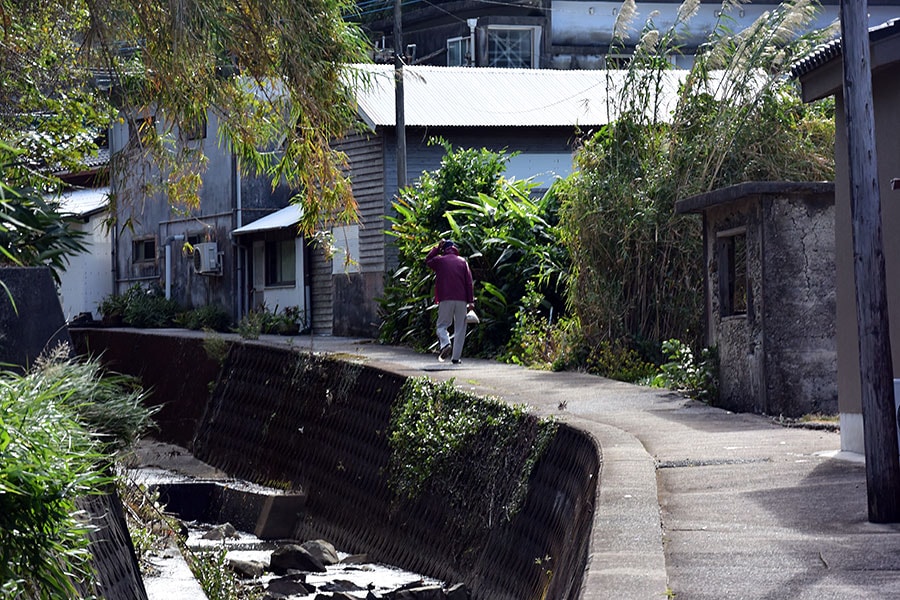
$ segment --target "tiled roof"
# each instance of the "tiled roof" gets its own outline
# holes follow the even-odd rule
[[[794,64],[791,69],[791,78],[798,78],[803,76],[830,61],[842,55],[842,44],[839,38],[822,45],[810,55]],[[890,36],[900,34],[900,19],[893,19],[882,24],[869,29],[870,44]]]
[[[490,127],[495,126],[594,126],[606,124],[618,116],[618,108],[607,103],[615,90],[622,88],[627,71],[523,69],[410,66],[404,68],[404,117],[406,126]],[[355,65],[368,75],[368,82],[356,85],[359,114],[371,126],[395,126],[394,67],[389,65]],[[660,119],[664,121],[675,106],[678,86],[687,71],[673,70],[664,73],[662,88],[666,96],[660,104],[662,108]]]

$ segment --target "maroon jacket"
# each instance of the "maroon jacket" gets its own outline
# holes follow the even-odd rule
[[[470,304],[474,303],[474,295],[472,275],[466,260],[458,254],[458,249],[454,247],[447,248],[444,255],[439,254],[439,247],[435,246],[428,254],[425,259],[426,265],[436,273],[435,300],[439,302],[446,300],[453,300],[464,301]]]

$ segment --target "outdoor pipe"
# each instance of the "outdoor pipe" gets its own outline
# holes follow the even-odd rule
[[[183,241],[186,237],[182,234],[176,234],[168,237],[165,241],[164,248],[165,246],[165,297],[168,301],[171,297],[171,275],[172,271],[171,254],[171,243],[174,241]]]

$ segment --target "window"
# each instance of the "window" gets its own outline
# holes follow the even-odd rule
[[[447,40],[447,66],[468,66],[469,62],[469,37],[458,37]]]
[[[537,68],[537,54],[535,50],[539,45],[540,27],[490,26],[488,30],[488,66],[492,67],[515,68]]]
[[[332,262],[333,276],[344,273],[355,273],[360,271],[359,258],[359,225],[351,225],[347,226],[335,227],[332,230],[333,244],[332,249],[333,251]]]
[[[746,232],[745,227],[717,233],[718,251],[718,264],[720,316],[725,317],[747,314],[749,305],[747,259]]]
[[[188,119],[181,123],[181,136],[184,141],[193,141],[205,139],[207,136],[207,120],[205,115],[195,119]]]
[[[155,238],[150,237],[148,238],[143,238],[132,240],[132,263],[147,262],[151,262],[156,260],[156,243]]]
[[[295,238],[285,240],[269,241],[265,243],[265,286],[289,286],[296,284],[296,251]]]

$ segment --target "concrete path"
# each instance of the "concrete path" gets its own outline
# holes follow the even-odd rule
[[[308,351],[337,354],[405,375],[454,380],[461,388],[531,407],[534,413],[577,426],[598,440],[603,456],[598,505],[582,596],[583,600],[676,598],[680,600],[773,599],[861,599],[900,598],[900,526],[868,523],[865,472],[862,461],[835,458],[840,446],[838,433],[781,427],[766,417],[726,412],[664,391],[626,384],[584,374],[535,371],[491,361],[465,358],[460,366],[437,362],[435,357],[360,339],[300,336],[290,339],[264,336],[261,343],[295,346]]]

